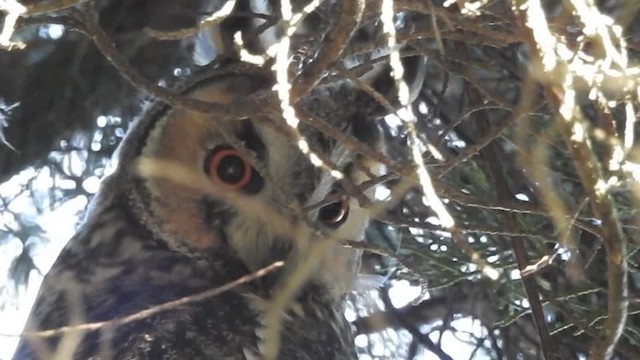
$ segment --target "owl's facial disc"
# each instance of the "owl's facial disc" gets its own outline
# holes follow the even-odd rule
[[[223,248],[232,250],[249,270],[256,270],[282,259],[292,266],[306,262],[304,247],[319,237],[318,228],[333,234],[334,242],[315,276],[329,282],[334,282],[345,273],[345,267],[351,273],[357,261],[354,251],[342,247],[335,239],[361,240],[368,217],[355,200],[340,194],[335,179],[313,166],[307,157],[300,152],[294,141],[263,121],[255,119],[215,118],[210,115],[181,109],[170,109],[152,128],[142,152],[142,157],[179,165],[165,170],[166,178],[143,176],[145,190],[154,201],[146,201],[143,219],[172,249],[190,254],[209,254]],[[231,101],[234,97],[247,95],[239,91],[247,78],[239,78],[232,81],[212,84],[192,91],[189,96],[204,100],[222,103]],[[341,170],[353,160],[353,154],[312,133],[307,135],[308,140],[323,151]],[[328,196],[335,200],[311,211],[304,210],[310,206],[325,201]],[[190,180],[185,183],[177,182],[170,177],[183,177]],[[306,227],[305,231],[299,232],[300,226]]]

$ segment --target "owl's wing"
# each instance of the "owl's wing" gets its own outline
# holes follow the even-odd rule
[[[195,266],[193,260],[175,252],[158,249],[147,249],[144,255],[133,257],[128,260],[109,264],[91,258],[90,254],[75,256],[72,249],[65,249],[44,281],[24,331],[40,331],[60,328],[64,326],[110,321],[141,312],[146,309],[215,288],[226,281],[210,275],[222,273]],[[244,296],[234,291],[229,291],[202,301],[190,303],[122,324],[111,322],[92,330],[79,333],[78,338],[73,338],[73,332],[66,332],[59,336],[22,340],[14,356],[15,360],[49,358],[57,351],[77,359],[85,359],[95,355],[101,358],[133,358],[148,359],[171,358],[217,358],[244,359],[245,350],[257,351],[256,315],[247,304]],[[240,277],[243,270],[238,268],[239,275],[230,274],[234,266],[226,257],[221,265],[226,267],[224,278]]]

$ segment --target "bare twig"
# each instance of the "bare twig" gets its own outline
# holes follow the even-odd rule
[[[215,26],[221,22],[229,15],[236,5],[236,0],[228,0],[220,9],[201,21],[194,27],[192,27],[174,31],[164,31],[147,28],[145,30],[149,35],[160,40],[177,40],[196,35],[201,31],[208,27]]]
[[[619,223],[616,210],[608,188],[607,181],[603,178],[602,167],[592,149],[591,141],[587,135],[586,122],[579,106],[576,102],[576,93],[575,86],[578,76],[588,76],[596,74],[574,72],[574,68],[585,65],[579,57],[572,58],[560,57],[558,53],[563,45],[559,44],[547,24],[545,14],[539,1],[530,1],[526,2],[514,0],[513,6],[519,19],[521,28],[537,65],[549,73],[555,73],[557,77],[545,85],[545,94],[550,103],[559,113],[556,123],[574,161],[578,175],[586,193],[590,199],[592,208],[598,219],[602,220],[603,240],[607,253],[607,273],[609,289],[608,296],[608,315],[603,329],[590,348],[590,356],[595,359],[611,359],[616,344],[626,323],[628,300],[626,252],[626,238]],[[588,36],[601,36],[598,40],[607,43],[606,36],[594,29],[599,23],[586,24]],[[615,50],[602,53],[613,58],[608,64],[626,63],[626,59],[619,59]],[[585,3],[575,0],[581,10],[598,11]]]
[[[66,333],[80,331],[94,331],[109,326],[119,326],[144,319],[162,312],[168,311],[187,304],[204,300],[218,295],[246,283],[264,276],[280,268],[285,264],[281,260],[252,273],[239,278],[222,286],[193,295],[188,296],[158,305],[149,308],[127,316],[105,321],[91,323],[87,323],[71,326],[67,326],[55,329],[33,332],[25,332],[19,335],[1,335],[6,336],[39,337],[50,337],[62,335]]]
[[[319,81],[322,75],[336,59],[338,59],[345,48],[353,32],[357,27],[364,11],[365,0],[342,0],[338,2],[339,4],[339,17],[336,23],[325,37],[322,46],[314,58],[293,81],[291,87],[291,96],[294,102],[299,99]]]

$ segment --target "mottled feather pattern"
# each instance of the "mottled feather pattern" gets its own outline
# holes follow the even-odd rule
[[[206,262],[194,263],[193,259],[159,246],[140,246],[137,253],[110,257],[111,264],[105,264],[105,259],[86,252],[79,252],[77,247],[84,239],[74,238],[53,269],[47,276],[38,301],[34,307],[30,322],[39,324],[39,328],[28,328],[29,331],[52,329],[65,325],[70,314],[63,290],[74,286],[83,289],[84,322],[104,321],[128,315],[152,306],[219,286],[246,273],[246,269],[232,257],[215,254]],[[261,281],[254,285],[235,289],[207,300],[159,314],[113,329],[105,328],[104,332],[113,331],[106,340],[102,330],[87,334],[74,356],[79,359],[92,357],[122,359],[161,359],[206,358],[244,359],[244,348],[258,353],[259,310],[252,308],[247,300],[247,293],[267,295]],[[282,344],[280,353],[283,359],[350,359],[355,357],[355,352],[344,352],[352,347],[351,329],[344,319],[342,306],[326,296],[326,290],[309,287],[298,300],[302,305],[301,314],[293,313],[287,317],[282,330]],[[126,218],[126,211],[107,206],[104,213],[97,212],[94,216],[107,218],[128,228],[132,219]],[[111,236],[119,231],[104,223],[97,222],[95,228],[78,234],[92,238],[96,236]],[[34,355],[27,343],[23,343],[13,359],[32,359]],[[127,242],[146,244],[147,240],[126,236],[120,246]],[[53,338],[48,343],[54,350],[59,339]]]
[[[132,314],[155,305],[198,293],[224,284],[247,273],[246,269],[232,257],[216,253],[207,261],[196,261],[182,254],[169,250],[159,242],[151,241],[151,234],[145,230],[133,235],[130,229],[141,228],[129,215],[127,210],[113,204],[94,208],[90,218],[99,220],[87,223],[69,243],[46,278],[29,320],[30,325],[24,330],[31,331],[52,329],[67,325],[70,312],[66,295],[73,293],[66,290],[75,288],[80,290],[84,316],[82,322],[105,321]],[[255,316],[238,291],[230,291],[209,300],[184,308],[179,308],[116,328],[110,341],[113,358],[182,358],[199,353],[204,357],[240,355],[242,347],[255,342]],[[102,330],[87,335],[74,357],[81,359],[99,355]],[[23,343],[15,355],[15,359],[35,358],[27,343]],[[49,343],[54,351],[58,339],[52,339]],[[96,244],[111,245],[111,249],[91,245]],[[161,348],[164,356],[157,357]],[[232,350],[234,340],[238,345]]]

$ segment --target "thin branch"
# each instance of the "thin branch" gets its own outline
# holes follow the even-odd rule
[[[264,276],[284,266],[284,262],[278,261],[252,273],[239,278],[222,286],[158,305],[149,308],[130,315],[110,320],[76,325],[41,331],[31,332],[25,332],[19,335],[0,334],[0,336],[4,336],[13,337],[18,336],[30,338],[31,337],[50,337],[62,335],[66,333],[80,331],[92,331],[109,326],[119,326],[144,319],[157,314],[164,312],[189,304],[210,298],[249,282]]]
[[[201,21],[194,27],[187,28],[174,31],[163,31],[150,28],[145,28],[145,32],[156,39],[163,40],[179,40],[190,36],[194,36],[206,28],[218,25],[232,12],[236,4],[236,0],[228,0],[220,9]]]
[[[343,0],[338,2],[338,18],[335,24],[323,40],[322,46],[314,58],[293,81],[291,87],[291,96],[294,102],[299,99],[313,87],[320,79],[323,74],[336,59],[338,59],[347,45],[352,33],[357,27],[363,14],[365,2],[364,0]]]
[[[136,87],[173,106],[199,112],[223,114],[227,116],[247,116],[258,111],[258,106],[245,96],[235,100],[229,104],[214,103],[185,97],[165,88],[158,86],[141,75],[138,71],[134,69],[118,51],[98,23],[98,17],[91,3],[84,7],[85,29],[78,29],[91,38],[100,51],[114,66],[123,77]],[[239,74],[246,75],[253,74],[265,76],[265,71],[249,64],[241,64],[237,66],[227,66],[223,70],[230,74]]]
[[[590,357],[594,359],[610,359],[613,355],[614,349],[623,331],[626,321],[628,309],[628,296],[626,252],[627,239],[618,220],[617,212],[609,191],[606,179],[603,178],[602,168],[592,149],[591,141],[587,135],[586,120],[576,100],[575,86],[578,74],[569,71],[573,65],[569,61],[581,62],[581,58],[577,57],[569,59],[557,56],[557,42],[548,26],[542,6],[539,1],[526,1],[514,0],[513,7],[520,22],[520,27],[525,36],[535,62],[550,74],[554,72],[557,76],[556,81],[545,84],[545,94],[550,103],[558,111],[558,118],[556,123],[573,159],[579,177],[584,189],[591,201],[592,208],[597,218],[602,221],[603,242],[607,251],[608,305],[608,315],[602,330],[595,340],[590,350]],[[594,23],[584,26],[595,26],[599,25]],[[586,9],[591,6],[582,3]],[[616,63],[618,58],[610,63]]]

